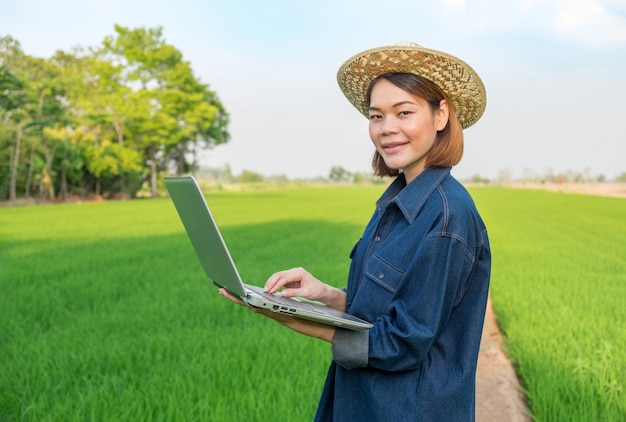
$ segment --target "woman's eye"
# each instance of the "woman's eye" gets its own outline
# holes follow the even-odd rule
[[[383,117],[379,115],[370,115],[369,118],[371,120],[377,120],[379,119]]]
[[[411,114],[411,112],[409,111],[402,111],[398,114],[401,116],[407,116]]]

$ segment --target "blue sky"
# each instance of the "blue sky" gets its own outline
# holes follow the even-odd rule
[[[373,148],[367,135],[367,121],[344,99],[336,83],[336,71],[343,61],[361,50],[406,40],[456,55],[476,69],[487,87],[487,111],[478,123],[466,131],[465,157],[452,173],[463,179],[476,174],[495,179],[505,171],[518,178],[526,174],[573,171],[612,178],[626,171],[626,0],[422,0],[395,0],[243,1],[139,0],[135,1],[59,0],[0,0],[0,35],[10,35],[18,40],[27,54],[47,58],[57,50],[100,45],[105,36],[114,34],[114,23],[129,27],[163,27],[165,39],[183,53],[199,78],[217,92],[231,116],[231,142],[202,155],[203,165],[217,167],[229,164],[236,174],[246,169],[267,175],[284,174],[290,177],[327,176],[333,165],[367,173]]]

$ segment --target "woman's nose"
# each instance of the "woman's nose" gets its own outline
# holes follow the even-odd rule
[[[398,126],[396,121],[392,118],[385,118],[382,123],[381,128],[381,134],[384,135],[394,134],[398,133]]]

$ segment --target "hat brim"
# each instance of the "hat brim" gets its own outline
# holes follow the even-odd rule
[[[484,112],[486,105],[486,93],[485,88],[478,74],[465,62],[449,54],[415,45],[391,45],[366,50],[351,57],[338,69],[337,78],[340,88],[350,103],[354,105],[360,113],[369,119],[369,114],[366,93],[371,82],[379,76],[390,73],[409,73],[423,77],[435,83],[446,93],[453,105],[457,116],[464,129],[477,122]]]

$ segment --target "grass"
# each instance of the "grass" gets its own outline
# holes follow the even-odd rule
[[[534,421],[626,421],[626,402],[624,389],[626,384],[626,272],[626,200],[622,199],[532,191],[485,189],[474,192],[490,231],[494,260],[492,280],[492,294],[495,311],[507,337],[509,352],[525,385]]]
[[[309,420],[315,409],[330,357],[329,346],[288,331],[218,297],[216,289],[207,282],[170,200],[136,201],[0,209],[0,356],[0,420],[270,420],[279,411],[289,411],[294,420]],[[261,285],[273,271],[302,264],[330,282],[343,283],[347,275],[348,252],[359,235],[361,222],[369,217],[372,198],[378,193],[346,189],[313,190],[211,195],[212,208],[245,280]]]
[[[216,289],[207,282],[170,200],[161,199],[0,209],[0,421],[113,420],[204,420],[265,421],[287,412],[292,420],[312,419],[331,355],[328,345],[290,332],[218,297]],[[494,259],[492,289],[496,312],[507,337],[509,351],[524,383],[535,421],[616,421],[626,419],[624,388],[626,361],[626,312],[623,305],[626,289],[626,244],[626,200],[533,191],[475,187],[472,192],[490,231]],[[208,194],[210,203],[244,279],[260,286],[274,270],[303,265],[321,279],[341,287],[345,281],[349,262],[348,254],[372,212],[383,186],[285,190]]]

